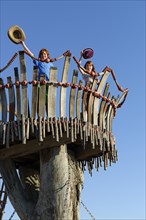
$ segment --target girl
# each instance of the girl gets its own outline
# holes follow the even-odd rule
[[[85,82],[85,84],[89,83],[93,83],[94,78],[96,77],[97,83],[98,81],[98,76],[100,76],[104,74],[104,72],[98,73],[97,73],[95,69],[94,64],[92,61],[87,61],[84,66],[85,67],[81,66],[81,60],[83,56],[83,52],[82,50],[81,55],[78,63],[78,67],[80,71],[82,74],[83,78]]]
[[[93,80],[96,73],[94,65],[92,61],[87,61],[84,66],[84,69],[79,66],[79,69],[82,74],[83,80],[84,78],[85,83],[89,83],[87,82],[93,83]]]
[[[40,80],[40,76],[43,74],[47,75],[46,76],[46,80],[49,81],[50,73],[50,68],[53,67],[53,63],[51,62],[50,55],[49,51],[47,49],[43,48],[44,49],[41,49],[39,53],[39,57],[38,60],[34,59],[33,58],[33,62],[37,67],[38,65],[38,80]]]

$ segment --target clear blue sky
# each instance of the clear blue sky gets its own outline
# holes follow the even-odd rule
[[[45,47],[49,49],[52,57],[56,57],[60,55],[69,48],[74,56],[79,57],[80,51],[85,48],[90,47],[94,49],[94,55],[93,59],[97,71],[100,71],[107,65],[114,69],[118,81],[124,88],[129,87],[129,95],[123,107],[117,111],[113,126],[113,133],[116,138],[119,157],[119,161],[111,166],[105,172],[102,167],[98,172],[93,172],[92,178],[86,171],[85,178],[84,187],[81,198],[93,215],[98,220],[142,220],[146,219],[145,212],[145,117],[145,62],[146,58],[145,53],[146,48],[145,43],[146,35],[145,28],[146,24],[145,1],[109,1],[13,1],[1,0],[0,17],[0,68],[6,65],[15,52],[22,50],[22,46],[13,44],[7,37],[7,32],[10,27],[14,25],[19,25],[25,31],[26,37],[26,44],[36,56],[41,48]],[[0,75],[5,79],[12,73],[15,66],[19,66],[18,58],[10,68]],[[87,212],[81,207],[81,220],[91,219]],[[8,204],[6,210],[5,219],[9,218],[13,210]],[[31,79],[32,61],[27,58],[29,76]],[[62,71],[63,60],[61,60],[55,65]],[[71,70],[77,67],[72,59]],[[15,214],[14,219],[19,219]]]

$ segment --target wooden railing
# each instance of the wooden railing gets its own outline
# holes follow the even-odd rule
[[[34,153],[44,148],[56,146],[63,144],[68,144],[68,148],[72,149],[75,153],[77,161],[91,161],[91,166],[96,157],[96,167],[99,167],[101,160],[104,160],[105,168],[106,169],[109,159],[110,163],[117,161],[117,153],[115,139],[112,130],[112,124],[116,113],[117,107],[123,100],[126,94],[123,92],[121,96],[115,97],[110,94],[107,80],[110,73],[106,71],[97,85],[97,80],[94,80],[93,84],[84,86],[80,79],[78,83],[78,71],[74,69],[71,83],[68,82],[68,78],[70,62],[71,57],[66,56],[63,69],[61,82],[58,82],[57,69],[56,67],[52,67],[50,73],[50,80],[47,82],[42,74],[40,81],[37,80],[38,68],[34,67],[33,77],[32,81],[27,81],[25,54],[23,51],[19,52],[20,62],[20,73],[18,72],[18,68],[14,68],[14,72],[15,82],[12,82],[12,76],[7,77],[7,82],[5,85],[2,78],[0,78],[0,102],[1,106],[0,137],[0,159],[4,159],[8,157],[17,157]],[[67,101],[68,93],[70,93],[69,103]],[[8,88],[8,95],[6,95],[6,91]],[[31,88],[31,93],[27,91]],[[48,90],[47,95],[46,94],[46,89]]]

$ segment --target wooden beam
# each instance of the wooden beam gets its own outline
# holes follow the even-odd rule
[[[21,144],[14,145],[9,148],[4,148],[0,150],[0,160],[6,159],[7,158],[11,158],[22,157],[26,155],[38,152],[43,149],[49,148],[62,145],[62,144],[66,144],[71,143],[71,142],[70,138],[64,137],[62,139],[61,137],[59,142],[56,141],[56,139],[52,138],[53,137],[49,135],[49,136],[45,138],[43,142],[38,142],[38,140],[36,139],[27,141],[26,144],[19,143]]]

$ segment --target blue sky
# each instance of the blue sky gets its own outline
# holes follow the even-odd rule
[[[113,125],[113,132],[116,139],[119,157],[119,161],[111,166],[105,172],[102,167],[98,172],[94,171],[92,177],[86,171],[84,186],[81,199],[97,220],[142,220],[146,219],[145,210],[145,98],[145,62],[146,58],[145,53],[146,48],[145,43],[146,36],[145,23],[146,18],[145,1],[109,1],[12,1],[5,0],[0,2],[1,6],[0,11],[0,68],[4,67],[8,62],[15,52],[23,49],[21,45],[17,45],[12,43],[7,36],[7,32],[10,27],[14,25],[19,25],[25,31],[26,37],[25,43],[36,56],[41,48],[46,47],[50,52],[52,57],[56,57],[62,54],[66,50],[70,49],[73,55],[78,58],[82,49],[89,47],[94,48],[94,55],[92,59],[98,72],[102,71],[105,66],[109,66],[114,70],[118,82],[125,88],[129,87],[129,95],[123,107],[118,110]],[[18,58],[1,76],[6,81],[6,77],[13,74],[13,68],[19,65]],[[8,219],[14,210],[8,203],[4,219]],[[91,219],[85,209],[81,207],[81,220]],[[32,61],[27,57],[28,74],[28,78],[32,76]],[[62,71],[63,59],[55,63],[59,70]],[[70,69],[73,70],[76,66],[75,62],[72,60]],[[15,214],[14,219],[19,219]],[[121,92],[114,90],[118,94]]]

